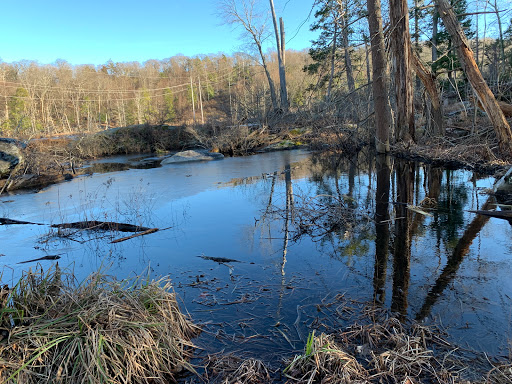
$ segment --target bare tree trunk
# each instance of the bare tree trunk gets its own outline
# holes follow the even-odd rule
[[[409,20],[407,2],[406,0],[390,0],[389,5],[390,11],[391,35],[391,52],[393,60],[396,98],[397,105],[395,129],[395,137],[397,141],[415,141],[414,105],[413,102],[414,93],[411,69],[411,55],[412,51],[409,27]]]
[[[335,55],[336,51],[337,33],[337,23],[334,23],[334,31],[332,44],[331,55],[331,67],[329,80],[327,92],[327,100],[330,100],[332,87],[333,80],[335,69]]]
[[[341,19],[342,34],[344,51],[345,64],[346,68],[347,83],[350,93],[355,92],[355,83],[353,73],[352,62],[350,56],[348,29],[345,14],[342,14]]]
[[[277,97],[275,90],[275,87],[267,66],[264,54],[263,53],[261,45],[258,42],[257,45],[262,61],[262,65],[269,85],[269,87],[271,98],[272,105],[274,110],[278,110]]]
[[[439,13],[437,5],[435,5],[432,22],[433,23],[432,36],[432,41],[431,39],[432,47],[432,62],[434,63],[437,61],[438,57],[438,52],[437,48],[438,40],[437,36],[438,32],[438,25]]]
[[[512,133],[509,125],[493,94],[482,76],[475,61],[473,53],[453,10],[447,0],[436,0],[439,10],[440,15],[447,30],[451,36],[456,49],[463,69],[472,87],[484,109],[492,123],[499,142],[500,150],[506,153],[512,153]]]
[[[444,126],[441,100],[435,77],[431,71],[425,66],[421,62],[416,53],[413,53],[411,56],[413,67],[415,70],[416,74],[423,84],[429,96],[432,106],[432,118],[434,123],[433,126],[434,128],[432,132],[435,135],[444,135]]]
[[[389,152],[389,140],[390,118],[387,88],[388,90],[388,81],[385,54],[385,50],[381,11],[381,5],[380,0],[369,0],[367,1],[372,59],[373,80],[372,85],[374,100],[374,104],[376,128],[376,149],[378,153],[384,153]]]
[[[279,36],[277,21],[274,6],[273,0],[269,0],[274,28],[275,35],[277,46],[277,52],[279,67],[280,89],[281,108],[285,111],[288,111],[288,98],[287,94],[286,83],[285,68],[283,59],[284,49],[284,41],[280,41],[280,34]],[[284,34],[284,29],[282,29],[280,33]]]

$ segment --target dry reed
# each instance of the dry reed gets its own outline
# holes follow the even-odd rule
[[[334,340],[332,335],[321,334],[320,336],[315,336],[313,332],[308,339],[304,353],[295,357],[285,370],[286,376],[295,381],[301,383],[308,383],[317,382],[328,383],[353,384],[366,382],[367,372],[363,367],[356,359],[341,348]]]
[[[0,317],[3,328],[9,330],[8,338],[0,343],[0,383],[167,383],[175,380],[175,374],[184,369],[193,371],[193,367],[188,363],[192,346],[190,340],[198,331],[180,310],[168,279],[153,281],[140,279],[117,281],[100,273],[93,274],[81,284],[76,284],[71,274],[62,274],[58,266],[48,272],[38,271],[25,273],[16,287],[10,290],[7,304],[1,308]]]
[[[249,359],[242,359],[229,353],[228,355],[212,355],[208,356],[208,361],[206,367],[207,372],[209,372],[211,377],[207,378],[207,382],[213,383],[232,384],[251,384],[268,383],[272,382],[270,372],[261,360],[251,358]]]

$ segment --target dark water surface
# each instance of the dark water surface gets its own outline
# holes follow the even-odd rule
[[[310,328],[336,324],[336,309],[322,310],[338,299],[380,303],[403,317],[441,325],[446,328],[453,342],[493,354],[506,354],[512,337],[512,259],[511,226],[507,221],[470,214],[469,209],[495,209],[496,201],[485,192],[495,181],[463,170],[445,170],[420,164],[382,158],[363,153],[351,158],[300,151],[286,151],[212,162],[175,164],[149,169],[136,169],[85,176],[32,193],[4,196],[0,200],[0,216],[46,225],[0,225],[0,262],[3,270],[2,283],[13,284],[23,271],[38,263],[17,264],[46,256],[59,256],[60,267],[70,266],[79,280],[99,268],[108,266],[108,273],[124,278],[150,271],[152,278],[170,274],[183,304],[196,322],[206,323],[205,330],[197,342],[211,351],[243,350],[254,356],[267,359],[302,349]],[[127,234],[115,232],[56,231],[47,225],[84,220],[113,221],[160,228],[171,228],[116,244],[109,242]],[[56,260],[43,260],[40,265],[48,269]],[[319,215],[312,208],[323,210]]]

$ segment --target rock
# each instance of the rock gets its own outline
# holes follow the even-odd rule
[[[17,140],[5,138],[0,138],[0,178],[9,175],[12,170],[20,163],[23,162],[23,154],[21,150],[25,148],[25,145]]]
[[[188,151],[183,151],[163,160],[161,163],[163,165],[167,164],[184,162],[197,161],[207,161],[220,159],[224,158],[223,154],[210,152],[199,150],[186,150]]]

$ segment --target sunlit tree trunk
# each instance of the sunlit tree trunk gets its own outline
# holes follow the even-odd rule
[[[350,55],[349,36],[347,21],[346,10],[344,6],[343,2],[338,0],[341,10],[341,18],[340,16],[342,38],[343,40],[344,55],[346,71],[347,82],[348,88],[351,93],[355,91],[355,82],[354,80],[352,63]]]
[[[396,101],[397,106],[395,124],[395,137],[397,141],[415,141],[414,105],[413,102],[414,95],[414,91],[411,68],[411,55],[412,51],[409,27],[409,16],[407,2],[406,0],[390,0],[389,5],[390,10],[391,46],[391,52],[393,64]]]
[[[337,28],[338,24],[334,22],[334,28],[332,44],[331,51],[331,64],[329,80],[327,92],[327,100],[330,100],[333,81],[335,69],[336,44],[337,42]]]
[[[484,80],[475,60],[468,41],[460,25],[452,8],[447,0],[436,0],[440,15],[447,30],[451,36],[463,69],[475,93],[492,123],[499,142],[500,150],[506,153],[512,153],[512,133],[509,125],[493,94]]]

